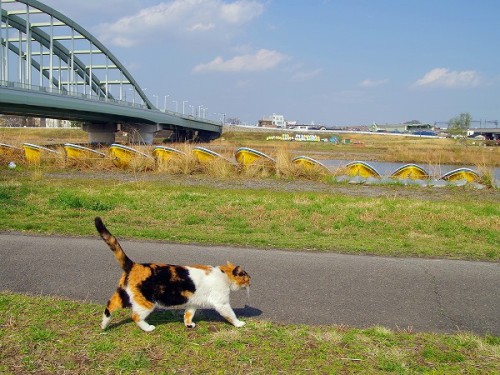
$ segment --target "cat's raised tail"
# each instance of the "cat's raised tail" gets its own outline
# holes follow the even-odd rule
[[[125,272],[129,272],[135,263],[126,255],[118,241],[108,230],[104,224],[100,217],[95,217],[95,226],[98,232],[102,238],[110,248],[112,250],[117,261]]]

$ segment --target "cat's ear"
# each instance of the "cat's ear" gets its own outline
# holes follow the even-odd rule
[[[235,267],[230,261],[227,261],[227,267],[231,268],[232,269],[236,268]]]

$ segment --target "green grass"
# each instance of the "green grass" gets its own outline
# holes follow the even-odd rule
[[[500,257],[500,209],[496,200],[496,192],[481,195],[471,194],[464,188],[450,189],[429,199],[422,199],[418,194],[420,188],[414,188],[415,197],[398,194],[410,187],[388,187],[384,196],[359,196],[328,192],[292,191],[238,187],[226,188],[227,180],[214,180],[194,186],[182,185],[182,176],[177,183],[167,182],[168,178],[143,174],[141,178],[122,179],[126,174],[113,175],[109,174],[97,175],[92,172],[72,172],[49,176],[38,170],[4,171],[0,175],[0,229],[64,235],[95,235],[93,217],[100,215],[118,237],[155,239],[183,243],[197,243],[346,253],[469,259],[498,261]]]
[[[37,297],[5,293],[0,293],[0,372],[7,374],[36,373],[74,373],[97,374],[107,373],[140,374],[216,374],[231,373],[272,374],[285,373],[304,374],[359,373],[378,374],[385,373],[408,374],[494,374],[500,371],[500,345],[498,337],[490,336],[481,337],[464,332],[448,335],[391,330],[381,327],[358,329],[336,326],[285,325],[261,321],[248,320],[244,328],[237,329],[223,322],[206,320],[201,315],[194,330],[185,329],[180,314],[172,311],[155,312],[149,320],[158,327],[151,333],[142,332],[130,319],[128,309],[119,312],[108,330],[102,331],[99,326],[103,307],[96,304],[72,301],[53,297]]]

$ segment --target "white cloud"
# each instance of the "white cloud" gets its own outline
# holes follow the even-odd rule
[[[426,73],[421,79],[415,81],[414,86],[420,87],[424,87],[428,86],[437,87],[453,88],[458,87],[473,87],[479,85],[481,82],[481,75],[477,72],[472,70],[466,71],[451,71],[445,68],[436,68]]]
[[[188,31],[207,31],[212,29],[216,26],[212,23],[208,24],[203,24],[199,23],[199,24],[194,25],[189,28],[188,27]]]
[[[220,14],[222,19],[230,23],[235,24],[245,23],[251,21],[255,17],[261,14],[264,9],[264,5],[257,1],[239,0],[233,3],[227,4],[222,4],[221,7]]]
[[[197,65],[193,70],[198,73],[214,71],[221,72],[265,71],[273,68],[288,58],[287,56],[279,52],[265,49],[261,49],[254,54],[247,54],[234,57],[228,60],[225,60],[220,56],[207,63]]]
[[[152,39],[157,40],[161,38],[184,38],[194,34],[198,36],[211,32],[222,38],[226,38],[238,32],[240,27],[262,14],[265,6],[258,0],[239,0],[227,3],[222,0],[173,0],[166,2],[162,2],[156,5],[142,9],[135,14],[121,18],[114,23],[101,25],[101,38],[114,44],[126,47],[130,47]]]
[[[294,82],[305,82],[310,80],[316,77],[322,73],[324,71],[321,69],[314,69],[316,70],[308,71],[297,71],[292,74],[291,79]]]
[[[388,79],[376,80],[368,79],[366,79],[360,83],[359,86],[368,88],[371,87],[375,87],[383,85],[389,82]]]

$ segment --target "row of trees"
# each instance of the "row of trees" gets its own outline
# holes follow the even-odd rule
[[[471,121],[471,115],[468,113],[461,113],[460,115],[449,120],[448,125],[448,133],[452,135],[461,136],[465,136],[467,135],[467,131],[470,127]]]

